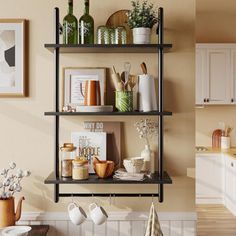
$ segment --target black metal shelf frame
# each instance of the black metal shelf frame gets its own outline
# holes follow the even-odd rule
[[[158,42],[155,49],[158,54],[158,86],[159,98],[158,100],[159,110],[145,113],[140,112],[126,113],[121,114],[117,112],[103,113],[63,113],[59,111],[59,102],[60,98],[59,89],[59,85],[60,53],[82,52],[85,50],[84,52],[91,53],[101,52],[101,49],[105,49],[104,45],[100,46],[96,45],[83,46],[79,45],[71,47],[59,43],[59,35],[60,37],[59,28],[60,23],[59,20],[59,8],[55,8],[55,44],[45,44],[45,47],[54,53],[55,71],[55,112],[45,112],[45,115],[54,116],[55,121],[54,130],[55,134],[54,165],[54,173],[49,176],[45,181],[45,184],[54,184],[54,201],[58,202],[60,197],[67,197],[76,196],[80,197],[99,196],[103,197],[107,196],[126,197],[159,197],[159,202],[163,202],[164,198],[164,184],[171,184],[172,180],[164,170],[163,154],[164,150],[164,142],[163,138],[164,134],[164,116],[172,115],[173,113],[164,111],[164,86],[163,82],[164,52],[164,48],[171,48],[172,44],[164,44],[163,25],[164,25],[163,8],[158,8],[158,27],[157,32],[158,38]],[[158,138],[158,172],[155,174],[156,178],[149,182],[138,182],[137,184],[158,184],[158,192],[154,193],[60,193],[59,188],[59,184],[77,184],[80,182],[66,181],[62,181],[59,174],[59,138],[60,116],[66,115],[101,115],[99,116],[106,115],[123,115],[127,116],[154,115],[159,117],[158,121],[159,125]],[[146,46],[147,50],[147,54],[153,52],[154,45],[126,45],[130,49],[124,52],[135,52],[133,49],[142,48],[136,51],[139,52],[144,53]],[[120,52],[123,53],[125,46],[107,46],[110,50],[115,49],[114,53]],[[103,180],[102,184],[115,184],[116,181],[107,182]],[[105,54],[113,52],[105,50]],[[126,182],[128,184],[134,184],[134,182]],[[94,184],[99,183],[99,180],[93,183]],[[89,184],[88,182],[84,182],[84,184]],[[121,185],[126,183],[122,182]]]

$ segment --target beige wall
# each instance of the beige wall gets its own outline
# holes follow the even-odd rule
[[[50,43],[53,39],[53,7],[58,6],[61,10],[61,15],[66,15],[66,1],[49,0],[10,0],[6,1],[0,0],[1,7],[0,12],[2,18],[27,18],[30,22],[30,97],[21,99],[1,99],[0,106],[0,125],[1,129],[0,136],[1,150],[0,167],[6,166],[9,160],[15,160],[19,167],[31,169],[32,173],[30,179],[24,182],[24,193],[26,197],[25,210],[32,211],[52,211],[65,210],[68,199],[61,199],[60,204],[54,204],[52,200],[53,194],[53,187],[44,185],[43,181],[53,169],[53,118],[43,116],[44,111],[49,111],[53,109],[53,89],[54,85],[53,70],[53,55],[43,47],[44,43]],[[167,118],[165,122],[166,127],[165,146],[165,166],[172,176],[179,176],[174,178],[174,185],[167,186],[165,202],[158,209],[165,211],[192,211],[194,207],[194,181],[181,176],[186,176],[187,167],[194,167],[194,52],[194,43],[195,39],[194,30],[195,9],[194,0],[162,0],[157,2],[165,8],[165,19],[166,41],[174,44],[173,52],[166,54],[165,69],[166,97],[166,108],[174,112],[173,117]],[[132,64],[132,73],[140,73],[139,65],[142,61],[146,61],[150,73],[157,74],[156,55],[136,55],[131,54],[123,55],[119,54],[113,55],[93,55],[63,55],[61,61],[63,66],[98,66],[111,67],[114,63],[118,70],[122,69],[123,62],[129,60]],[[117,1],[113,0],[93,0],[91,4],[91,13],[95,19],[96,25],[104,24],[109,16],[117,10],[130,7],[130,0]],[[125,144],[124,157],[138,155],[143,148],[142,142],[138,137],[133,125],[134,118],[99,118],[95,119],[124,121],[124,133],[123,140]],[[104,204],[107,204],[107,208],[113,210],[134,210],[143,211],[147,210],[151,200],[143,199],[127,199],[116,199],[116,204],[109,206],[109,201],[103,199]],[[88,117],[82,118],[69,118],[63,119],[61,130],[61,143],[69,140],[71,131],[78,131],[82,126],[80,122],[84,120],[92,120]],[[111,191],[111,188],[104,187],[105,189],[96,186],[86,187],[71,186],[72,190],[97,191]],[[82,14],[82,1],[75,0],[75,13],[77,17]],[[147,186],[133,187],[137,191],[149,191]],[[128,190],[127,187],[120,186],[121,191]],[[85,204],[93,200],[79,200]],[[112,191],[117,191],[118,187],[112,187]],[[158,189],[154,186],[153,191]]]
[[[223,2],[223,5],[221,0],[197,0],[196,3],[197,14],[196,15],[196,30],[197,42],[202,43],[236,43],[236,31],[234,30],[236,19],[235,10],[236,6],[236,2],[233,0],[228,0]],[[234,131],[232,133],[232,145],[235,146],[236,144],[236,123],[235,118],[236,114],[236,110],[235,106],[207,106],[203,109],[196,109],[196,145],[203,145],[211,146],[211,137],[212,133],[215,129],[219,128],[218,123],[221,121],[226,122],[225,123],[234,127]]]

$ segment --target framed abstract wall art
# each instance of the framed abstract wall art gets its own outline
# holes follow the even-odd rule
[[[27,72],[26,73],[27,53],[27,46],[26,27],[27,21],[23,19],[0,19],[0,97],[24,97],[28,95]]]

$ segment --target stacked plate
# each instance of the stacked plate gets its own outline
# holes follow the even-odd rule
[[[27,226],[12,226],[8,227],[2,230],[1,235],[6,236],[27,236],[29,231],[31,230],[31,227]]]
[[[76,112],[112,112],[113,110],[113,106],[111,105],[104,105],[102,106],[76,106]]]

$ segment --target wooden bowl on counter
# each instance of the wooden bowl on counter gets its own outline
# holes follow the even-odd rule
[[[111,176],[112,176],[113,172],[114,172],[115,164],[113,161],[100,161],[99,159],[95,157],[93,161],[93,167],[95,172],[99,178],[107,178]]]

